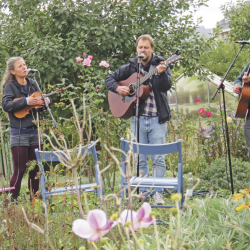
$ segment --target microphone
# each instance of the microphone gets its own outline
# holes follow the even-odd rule
[[[28,68],[27,71],[28,75],[30,73],[39,72],[37,71],[39,70],[35,69]]]
[[[137,56],[140,58],[144,58],[145,56],[144,52],[143,54],[142,52],[141,54]]]
[[[250,45],[250,40],[243,40],[239,41],[237,41],[234,43],[246,44]]]

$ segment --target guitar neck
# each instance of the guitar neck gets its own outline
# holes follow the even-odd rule
[[[250,65],[247,72],[247,76],[249,76],[250,72]]]
[[[44,95],[46,96],[44,97],[47,97],[52,95],[58,92],[56,91],[52,92]]]
[[[45,94],[45,97],[47,97],[57,93],[59,93],[65,90],[66,89],[60,89],[62,90],[57,90],[47,94]]]
[[[152,70],[140,79],[140,85],[147,81],[148,79],[158,71],[156,67],[155,69]],[[167,65],[176,61],[180,60],[180,55],[175,55],[171,57],[170,58],[163,62],[162,61],[162,65],[168,66]]]
[[[143,77],[140,79],[140,85],[147,81],[149,78],[157,72],[157,69],[156,68],[154,69],[147,74]]]

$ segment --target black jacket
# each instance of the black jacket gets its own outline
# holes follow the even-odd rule
[[[151,82],[157,108],[157,113],[159,117],[159,123],[167,122],[171,117],[171,113],[170,108],[168,103],[167,92],[172,86],[172,80],[169,65],[164,73],[152,76]],[[117,82],[128,79],[133,73],[137,72],[137,57],[135,57],[130,59],[128,63],[122,66],[116,71],[109,74],[105,81],[105,85],[110,91],[115,92],[116,88],[120,86]],[[153,57],[151,61],[151,65],[155,66],[159,65],[161,61],[164,61],[164,58],[153,54]],[[139,114],[143,114],[145,101],[141,101],[139,108]]]
[[[35,109],[30,110],[29,114],[25,116],[26,117],[20,119],[16,117],[14,114],[15,112],[23,109],[28,106],[27,104],[26,97],[39,90],[38,89],[36,83],[34,80],[28,78],[29,84],[29,90],[28,95],[24,92],[22,91],[21,87],[16,80],[11,82],[8,82],[5,86],[4,92],[2,100],[2,107],[5,112],[8,112],[9,117],[10,121],[10,127],[15,128],[20,128],[20,121],[21,119],[21,128],[25,128],[30,127],[35,125],[32,121],[36,119],[37,117],[37,110]],[[21,99],[14,101],[13,100],[17,98],[21,98]]]

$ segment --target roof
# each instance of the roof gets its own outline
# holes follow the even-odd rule
[[[209,71],[209,75],[207,77],[211,83],[216,84],[214,85],[219,86],[222,80],[223,79],[219,76]],[[224,83],[225,89],[225,91],[235,97],[238,97],[238,94],[234,93],[233,90],[233,86],[234,86],[231,82],[224,80],[223,85]]]

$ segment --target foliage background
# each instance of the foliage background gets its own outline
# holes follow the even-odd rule
[[[138,36],[147,33],[152,35],[156,42],[156,52],[166,57],[171,55],[178,49],[182,50],[184,59],[181,64],[190,75],[201,70],[201,66],[197,61],[203,50],[209,49],[214,38],[206,40],[198,36],[195,32],[197,26],[192,19],[192,14],[199,7],[205,4],[206,0],[172,1],[156,0],[153,5],[150,1],[113,1],[109,0],[89,1],[78,0],[74,1],[62,1],[54,0],[50,1],[34,0],[19,1],[11,0],[2,2],[2,10],[6,11],[1,13],[0,37],[0,52],[5,56],[1,58],[0,72],[2,75],[7,56],[22,55],[30,67],[39,69],[45,86],[50,83],[54,84],[60,82],[65,78],[75,85],[79,81],[78,77],[82,72],[80,66],[75,63],[75,58],[83,52],[93,55],[96,62],[105,59],[111,64],[111,70],[115,70],[135,54],[135,43]]]

